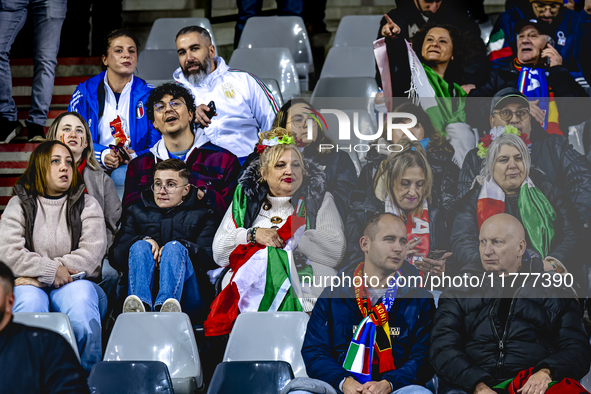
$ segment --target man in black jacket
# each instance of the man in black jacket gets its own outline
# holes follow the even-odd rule
[[[518,220],[508,214],[498,214],[484,221],[479,235],[481,263],[467,266],[462,273],[468,277],[467,283],[473,285],[447,289],[440,298],[431,339],[430,360],[437,374],[448,387],[441,392],[447,394],[481,393],[492,394],[502,391],[494,386],[516,377],[519,372],[533,368],[532,374],[523,385],[521,393],[544,393],[552,381],[561,381],[566,378],[580,380],[588,371],[591,360],[591,349],[583,325],[581,309],[572,289],[565,286],[566,281],[551,282],[555,277],[554,272],[544,273],[542,261],[537,253],[526,249],[524,230]],[[476,286],[474,279],[482,280]]]
[[[4,263],[0,261],[0,390],[2,394],[23,393],[31,394],[40,393],[80,394],[88,392],[85,376],[85,372],[80,365],[72,348],[62,336],[54,332],[41,328],[35,328],[12,322],[12,310],[15,300],[13,291],[15,283],[14,275]]]
[[[566,193],[576,208],[583,223],[588,223],[591,218],[591,165],[587,159],[573,148],[566,137],[547,133],[542,128],[529,114],[529,103],[526,97],[515,88],[505,88],[494,95],[490,111],[490,127],[513,125],[521,132],[527,134],[531,142],[531,157],[532,167],[536,167],[544,173],[547,181],[553,184]],[[461,199],[470,189],[475,178],[480,172],[483,161],[477,154],[478,148],[473,148],[466,156],[459,176],[457,200]]]

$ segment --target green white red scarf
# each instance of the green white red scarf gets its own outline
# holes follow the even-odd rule
[[[379,367],[379,372],[383,373],[395,369],[392,353],[392,349],[388,319],[388,314],[396,298],[398,288],[395,280],[391,281],[391,285],[382,298],[381,302],[372,307],[368,291],[363,282],[363,273],[364,263],[360,263],[355,269],[353,283],[361,283],[361,286],[355,286],[355,294],[358,307],[364,317],[358,326],[346,354],[343,364],[343,368],[351,372],[360,383],[371,381],[372,369],[372,364],[377,363]],[[398,271],[392,276],[398,278],[402,274]],[[355,277],[361,278],[356,282]]]
[[[544,195],[533,183],[528,176],[521,186],[518,199],[518,207],[521,219],[525,229],[529,237],[532,247],[545,257],[549,256],[552,241],[555,235],[554,226],[556,219],[556,212],[550,203]],[[477,204],[477,217],[479,230],[485,220],[497,214],[505,213],[505,193],[495,181],[485,181],[480,192]]]

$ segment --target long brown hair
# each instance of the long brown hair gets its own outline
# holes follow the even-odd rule
[[[52,151],[55,145],[60,145],[66,148],[74,163],[74,156],[69,147],[60,141],[56,140],[51,140],[42,143],[34,149],[30,157],[26,170],[19,178],[15,184],[22,185],[28,193],[34,196],[45,196],[48,194],[47,185],[47,176],[51,163]],[[68,195],[72,195],[74,191],[78,190],[79,185],[84,183],[83,180],[74,164],[71,184],[67,192]]]

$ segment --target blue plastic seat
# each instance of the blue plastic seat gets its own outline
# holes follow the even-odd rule
[[[88,379],[88,384],[91,394],[174,394],[172,381],[166,364],[159,361],[113,361],[109,362],[100,362],[94,365]]]
[[[294,377],[292,370],[289,363],[282,361],[236,361],[232,362],[221,362],[216,368],[211,381],[207,394],[233,394],[237,393],[246,394],[270,394],[279,393]]]

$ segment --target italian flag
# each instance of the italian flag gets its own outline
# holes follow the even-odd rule
[[[513,54],[510,46],[505,46],[505,34],[502,29],[491,35],[487,49],[487,53],[489,57],[489,61],[493,61],[500,58],[510,57]]]
[[[353,338],[350,344],[343,364],[343,368],[351,372],[360,383],[364,383],[371,380],[371,366],[373,359],[374,346],[375,342],[376,327],[368,314],[361,322],[356,330]]]
[[[216,336],[230,333],[238,314],[244,312],[269,311],[303,311],[299,298],[301,294],[301,286],[293,258],[293,251],[296,247],[306,227],[306,218],[291,215],[278,231],[278,235],[286,242],[285,248],[281,249],[251,243],[239,245],[231,254],[229,259],[233,274],[229,285],[216,297],[211,306],[211,312],[204,324],[205,336]],[[239,184],[234,197],[232,209],[233,217],[237,227],[243,227],[246,204],[246,199]]]

